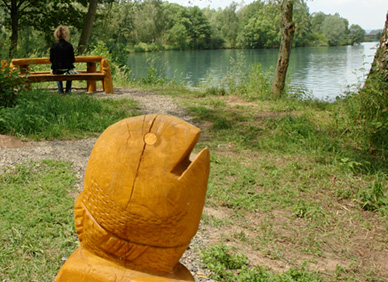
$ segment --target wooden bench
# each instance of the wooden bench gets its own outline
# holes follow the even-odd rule
[[[58,81],[81,80],[87,80],[87,92],[96,92],[96,81],[101,81],[103,90],[107,94],[113,94],[113,83],[108,60],[101,56],[77,56],[75,59],[75,63],[87,63],[87,70],[77,70],[78,74],[65,75],[63,74],[51,74],[50,71],[31,71],[29,66],[40,64],[51,64],[49,58],[36,58],[14,59],[11,60],[10,67],[19,70],[21,75],[25,77],[31,83],[47,81]],[[97,70],[97,63],[100,63],[100,70]],[[1,65],[5,65],[3,61]]]

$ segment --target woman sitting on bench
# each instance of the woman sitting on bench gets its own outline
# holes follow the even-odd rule
[[[54,36],[57,41],[51,46],[50,53],[50,60],[52,64],[51,69],[52,74],[73,74],[78,73],[74,71],[75,66],[73,64],[75,61],[74,51],[73,47],[70,43],[66,41],[70,34],[69,30],[67,26],[59,25],[54,33]],[[57,81],[58,89],[58,93],[63,94],[64,93],[62,81]],[[71,92],[72,81],[70,80],[66,82],[66,94]]]

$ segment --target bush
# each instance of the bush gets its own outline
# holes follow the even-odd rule
[[[25,83],[24,79],[19,76],[17,72],[8,67],[4,67],[0,72],[0,108],[12,107],[12,106],[16,105],[17,101],[18,93],[25,88]]]

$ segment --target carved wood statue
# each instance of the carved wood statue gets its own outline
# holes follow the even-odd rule
[[[75,205],[75,225],[81,245],[69,258],[58,274],[56,281],[174,281],[194,281],[193,276],[179,261],[198,228],[204,204],[209,172],[209,151],[206,147],[191,162],[190,155],[200,135],[200,129],[178,118],[160,114],[154,114],[125,119],[107,128],[98,139],[91,153],[85,175],[83,192],[77,197]]]

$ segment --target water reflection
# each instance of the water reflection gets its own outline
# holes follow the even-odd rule
[[[131,54],[128,58],[128,65],[132,70],[131,74],[133,78],[140,78],[146,76],[149,66],[155,67],[160,75],[191,86],[197,86],[208,83],[219,84],[231,68],[233,63],[247,69],[253,64],[261,63],[263,70],[268,70],[277,63],[278,49],[265,49],[263,50],[215,50],[147,53]],[[325,98],[332,99],[341,94],[346,90],[347,85],[355,84],[364,80],[363,75],[368,73],[376,48],[376,43],[364,43],[357,46],[306,48],[296,48],[292,50],[289,71],[289,81],[292,86],[306,89],[316,97],[321,99]]]

